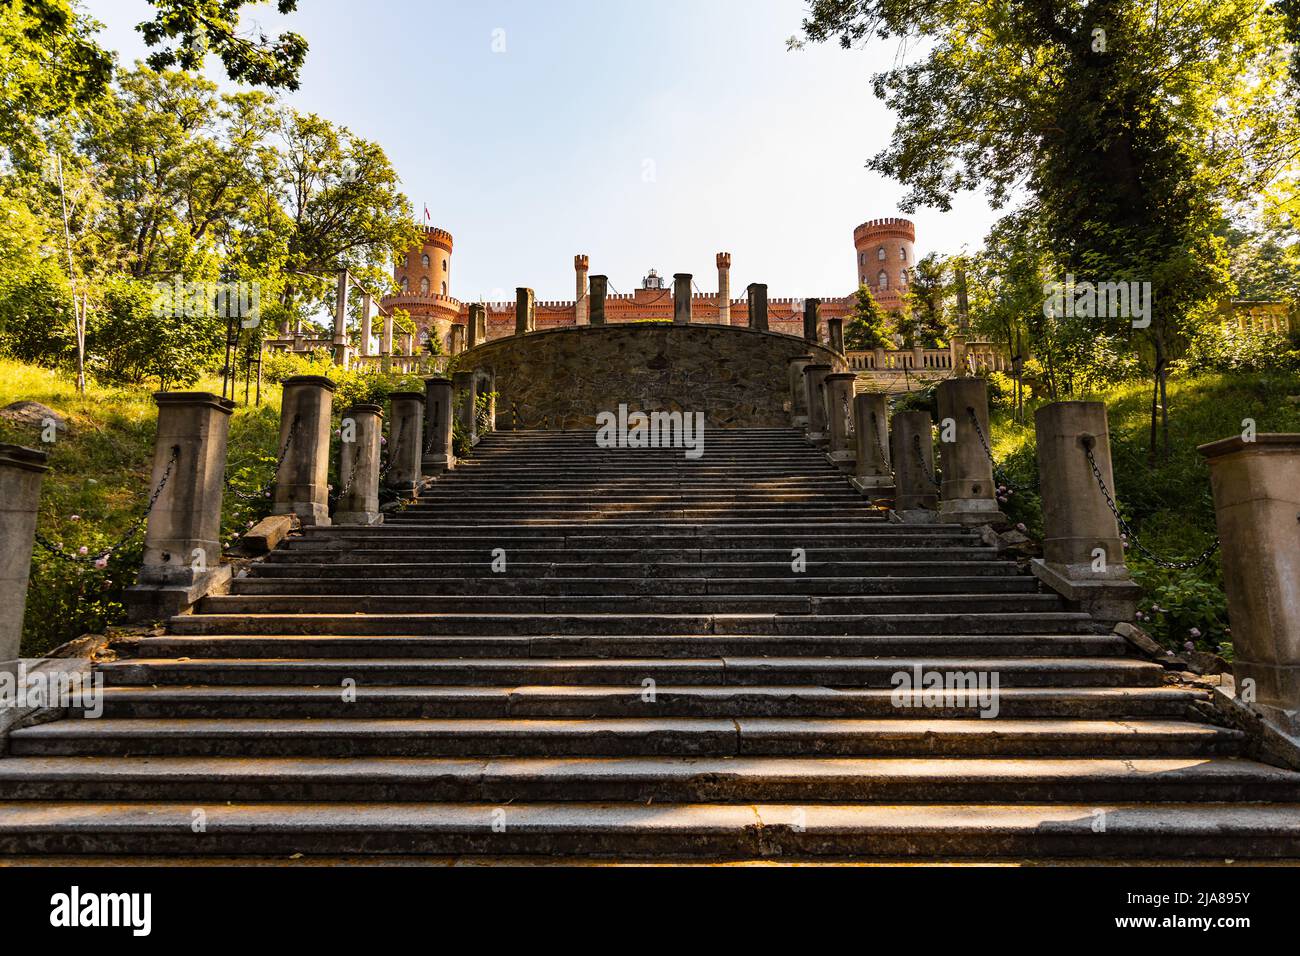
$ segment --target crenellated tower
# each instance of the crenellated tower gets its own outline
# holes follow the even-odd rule
[[[914,253],[915,227],[911,221],[903,218],[882,218],[865,222],[854,229],[854,242],[857,265],[857,284],[868,286],[881,306],[887,309],[899,309],[911,278],[915,263]]]

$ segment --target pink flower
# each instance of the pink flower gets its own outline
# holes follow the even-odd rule
[[[78,550],[78,555],[88,555],[89,551],[88,546],[81,546]]]
[[[74,522],[80,520],[80,515],[73,514],[69,516],[69,520]]]
[[[1017,523],[1016,528],[1019,531],[1023,533],[1027,531],[1027,526],[1023,523]]]
[[[1192,641],[1188,641],[1184,643],[1184,649],[1190,652],[1195,650],[1195,645]]]
[[[1137,611],[1135,616],[1137,620],[1144,620],[1144,615],[1142,611]]]
[[[95,560],[94,565],[95,569],[103,570],[108,566],[108,560],[107,556],[101,556]]]
[[[1195,639],[1199,638],[1203,635],[1199,628],[1193,627],[1189,631],[1190,636]]]

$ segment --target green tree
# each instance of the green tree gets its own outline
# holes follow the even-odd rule
[[[847,350],[858,351],[868,351],[889,346],[890,342],[888,331],[889,325],[886,314],[876,301],[869,288],[865,284],[860,286],[855,294],[855,301],[844,330],[845,346]]]
[[[929,349],[944,347],[948,332],[944,317],[944,302],[948,292],[946,262],[936,253],[931,253],[918,261],[912,271],[904,298],[905,306],[899,326],[904,346],[910,348],[916,345]]]

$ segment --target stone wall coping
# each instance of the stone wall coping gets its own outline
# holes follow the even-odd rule
[[[445,375],[435,375],[422,378],[422,379],[426,384],[431,383],[437,384],[438,383],[451,383],[452,379]]]
[[[700,322],[688,324],[678,324],[666,320],[608,323],[604,325],[566,326],[532,331],[525,337],[531,341],[546,336],[566,335],[617,334],[629,330],[652,328],[670,330],[675,334],[730,334],[768,336],[779,339],[791,340],[807,346],[804,336],[740,326]],[[461,353],[462,356],[523,338],[517,335],[507,335],[477,345]],[[831,349],[819,345],[829,355],[836,355]],[[745,300],[736,300],[740,304]]]
[[[1198,446],[1198,452],[1208,459],[1212,459],[1239,452],[1261,450],[1266,446],[1279,450],[1288,449],[1300,450],[1300,433],[1258,433],[1254,442],[1248,442],[1238,435]]]
[[[345,409],[342,414],[346,415],[353,412],[372,413],[382,417],[383,410],[381,405],[370,403],[355,403]]]
[[[23,446],[6,443],[0,443],[0,466],[16,468],[41,473],[49,472],[49,468],[45,464],[47,460],[47,453]]]
[[[395,399],[406,400],[411,400],[423,402],[427,396],[424,392],[410,391],[395,391],[389,393],[388,397],[390,401]]]
[[[211,407],[228,415],[232,413],[237,404],[233,401],[223,398],[213,393],[205,392],[181,392],[160,391],[153,394],[156,405],[175,405],[206,406]]]
[[[332,393],[336,390],[336,383],[325,376],[307,375],[305,376],[296,376],[286,379],[282,383],[282,387],[305,385],[312,385],[325,388]]]
[[[827,381],[833,380],[842,381],[850,381],[854,380],[858,377],[856,372],[832,372],[825,377]]]
[[[824,363],[813,363],[805,367],[805,372],[812,371],[818,371],[822,369],[833,369],[832,365]]]

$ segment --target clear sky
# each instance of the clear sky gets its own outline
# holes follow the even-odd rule
[[[464,301],[513,298],[514,286],[532,286],[542,300],[573,298],[573,254],[584,252],[620,293],[632,290],[651,266],[663,273],[690,272],[703,292],[716,290],[715,252],[731,251],[733,296],[753,281],[767,282],[772,296],[843,296],[857,285],[852,228],[866,219],[897,215],[902,186],[864,169],[866,160],[889,141],[893,115],[870,95],[869,76],[894,60],[896,49],[883,43],[850,53],[833,44],[787,53],[784,40],[799,31],[802,0],[302,0],[298,12],[282,19],[271,5],[253,8],[254,20],[273,34],[288,24],[311,44],[300,90],[286,99],[380,143],[394,162],[417,214],[427,202],[434,222],[455,236],[451,294]],[[976,247],[996,217],[980,196],[967,196],[949,213],[917,211],[917,255]],[[100,40],[130,62],[147,52],[133,26],[151,14],[145,0],[83,0],[85,8],[106,26]],[[221,81],[220,64],[210,59],[208,75]]]

